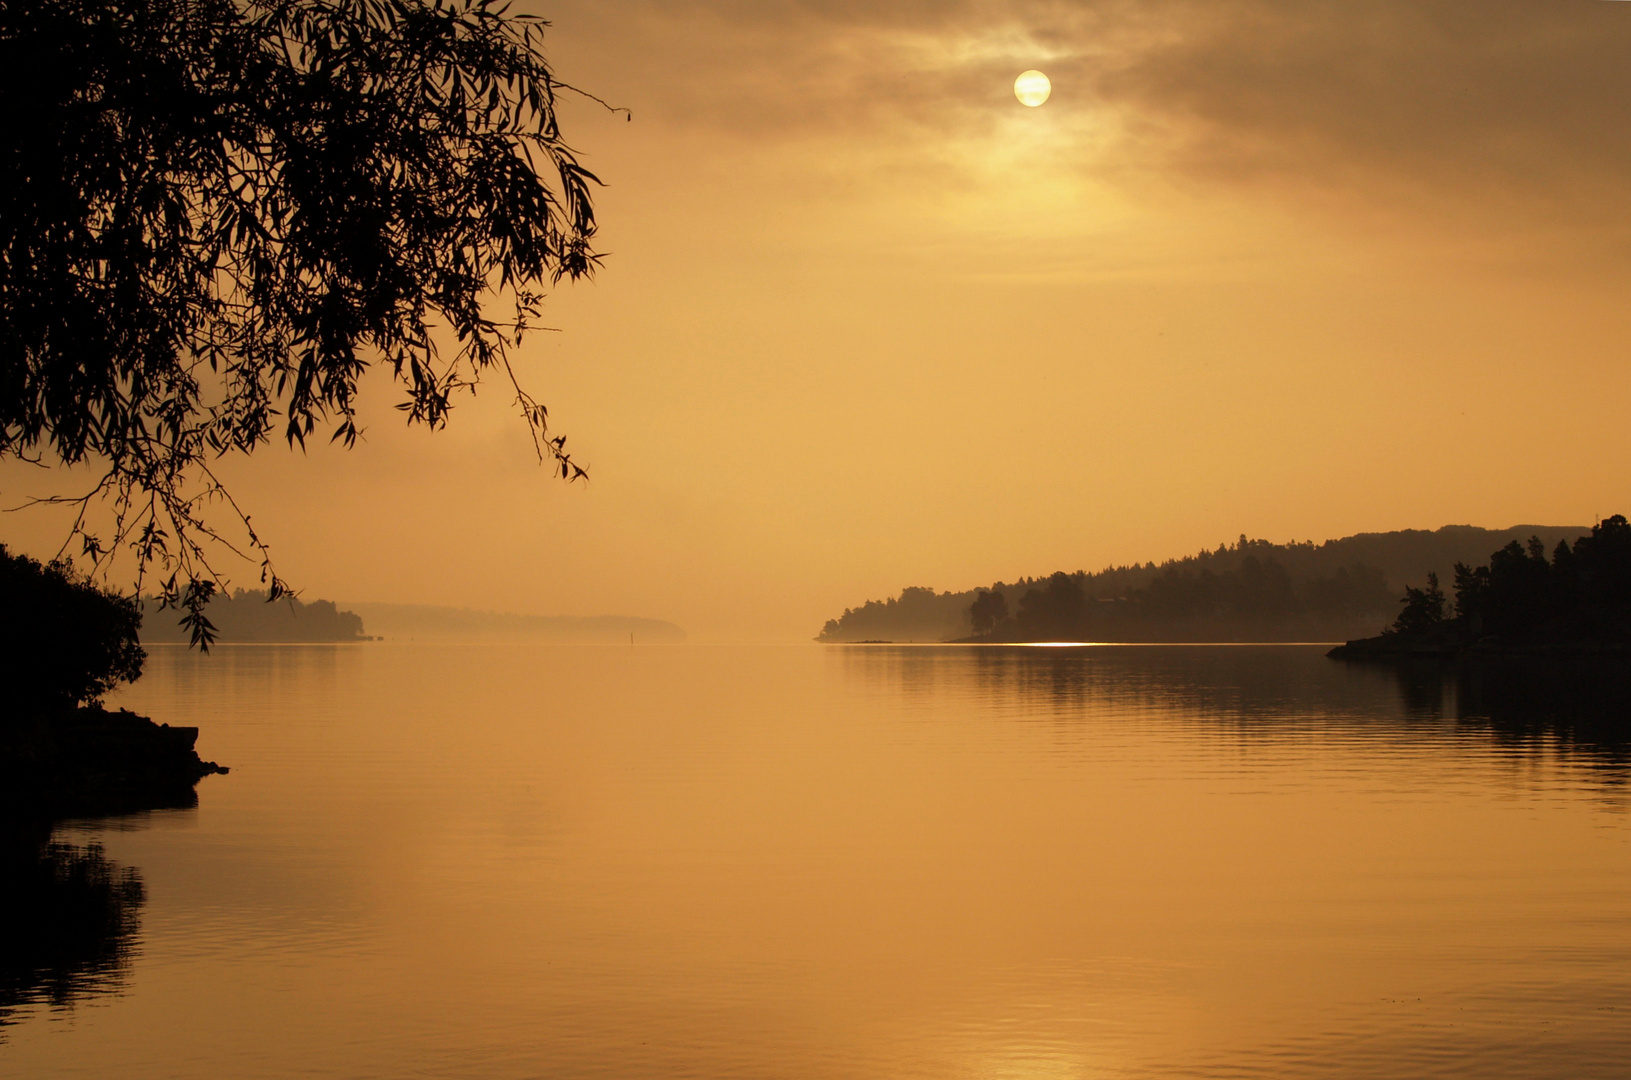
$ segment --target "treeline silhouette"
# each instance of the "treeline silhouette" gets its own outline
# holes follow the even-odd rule
[[[1381,570],[1359,563],[1336,569],[1332,574],[1298,580],[1270,553],[1251,553],[1252,542],[1242,541],[1248,553],[1231,569],[1168,563],[1148,583],[1121,596],[1090,597],[1081,576],[1059,572],[1023,591],[1011,613],[1001,592],[980,591],[970,605],[973,636],[995,641],[1075,640],[1261,640],[1283,638],[1314,640],[1347,626],[1371,624],[1395,603]]]
[[[1182,558],[1033,578],[957,592],[907,587],[898,598],[869,602],[827,622],[817,640],[832,642],[984,640],[1242,641],[1345,640],[1377,632],[1395,618],[1406,582],[1420,581],[1428,573],[1449,574],[1456,563],[1476,561],[1493,548],[1536,534],[1549,544],[1581,537],[1587,528],[1522,526],[1504,530],[1450,525],[1440,529],[1360,534],[1335,540],[1278,544],[1248,537]]]
[[[215,640],[225,643],[279,642],[284,643],[348,642],[368,640],[362,618],[353,612],[339,610],[331,600],[304,602],[288,594],[269,602],[267,591],[238,589],[229,595],[222,593],[211,598],[203,613],[215,631]],[[175,608],[162,608],[159,602],[149,598],[142,602],[143,628],[141,638],[148,643],[188,642],[189,632]]]
[[[670,621],[630,616],[548,616],[495,612],[441,606],[361,602],[353,605],[379,640],[394,640],[464,642],[541,642],[623,644],[632,641],[643,644],[683,642],[687,632]]]
[[[1424,588],[1407,587],[1402,610],[1393,625],[1379,637],[1352,643],[1336,655],[1364,652],[1453,652],[1477,648],[1584,648],[1631,645],[1631,523],[1618,514],[1600,522],[1584,538],[1558,541],[1548,559],[1547,545],[1537,534],[1524,543],[1514,540],[1491,554],[1485,565],[1471,566],[1459,562],[1453,567],[1454,612],[1446,612],[1448,600],[1435,573],[1428,574]]]

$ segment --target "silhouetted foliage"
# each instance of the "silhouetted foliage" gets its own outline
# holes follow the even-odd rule
[[[1571,546],[1560,542],[1550,563],[1543,543],[1535,537],[1525,546],[1514,541],[1491,555],[1487,566],[1472,568],[1456,565],[1456,609],[1466,634],[1516,640],[1536,638],[1631,639],[1631,525],[1623,515],[1615,515],[1601,522]]]
[[[1430,571],[1447,581],[1456,562],[1480,558],[1494,546],[1534,533],[1564,544],[1587,532],[1586,527],[1488,530],[1470,526],[1448,526],[1434,531],[1409,530],[1362,534],[1329,541],[1278,544],[1246,538],[1183,558],[1066,574],[1078,583],[1085,597],[1077,624],[1065,627],[1047,602],[1035,598],[1024,616],[1018,610],[1028,590],[1046,591],[1050,579],[1025,579],[957,593],[912,586],[893,598],[846,609],[839,618],[826,621],[819,641],[939,641],[976,635],[989,640],[1034,640],[1040,637],[1109,641],[1248,640],[1339,640],[1373,632],[1394,622],[1404,587]],[[997,618],[989,631],[974,626],[973,604],[981,591],[1003,598],[1010,615]]]
[[[1021,596],[1014,620],[1028,636],[1038,639],[1066,639],[1077,635],[1085,623],[1088,601],[1081,583],[1075,576],[1057,571],[1039,588],[1030,588]]]
[[[1406,587],[1402,611],[1392,628],[1393,632],[1414,633],[1430,630],[1444,621],[1446,596],[1442,590],[1436,573],[1428,573],[1425,589]]]
[[[339,610],[334,602],[320,599],[309,602],[288,595],[272,600],[266,591],[239,589],[230,594],[217,594],[210,602],[204,613],[214,629],[217,639],[224,642],[351,642],[367,640],[362,618],[353,612]],[[149,643],[186,641],[189,628],[164,617],[156,601],[147,601],[142,604],[144,615],[143,640]]]
[[[970,603],[966,594],[937,593],[931,587],[904,587],[899,597],[880,601],[868,601],[860,608],[846,610],[840,618],[827,620],[818,640],[847,640],[854,641],[899,636],[909,640],[911,635],[899,635],[898,630],[902,625],[915,626],[928,623],[936,627],[935,640],[958,633],[966,624]]]
[[[975,634],[989,634],[997,624],[1008,617],[1008,605],[1005,597],[999,592],[979,590],[969,608],[970,620]]]
[[[0,547],[0,822],[19,814],[86,815],[188,805],[195,801],[194,786],[203,775],[223,770],[195,753],[196,728],[170,728],[124,710],[111,712],[101,707],[100,697],[119,684],[139,678],[146,655],[139,642],[140,607],[134,600],[106,591],[61,563],[45,565]]]
[[[0,455],[97,465],[104,475],[78,502],[75,536],[98,566],[126,544],[208,641],[201,614],[218,580],[204,545],[220,536],[205,505],[219,499],[238,519],[273,597],[284,591],[253,528],[216,479],[209,462],[230,451],[250,452],[278,431],[292,446],[325,427],[347,446],[358,437],[354,399],[370,364],[385,363],[405,389],[408,421],[443,425],[455,394],[495,370],[508,379],[542,456],[566,479],[583,476],[539,403],[515,385],[506,350],[537,318],[545,286],[594,271],[592,177],[561,138],[540,21],[488,0],[11,0],[0,6]],[[113,533],[94,535],[85,508],[103,495],[114,499]],[[502,322],[488,307],[493,296],[506,297],[512,314]]]
[[[58,714],[95,702],[117,684],[138,679],[146,656],[137,639],[142,616],[136,602],[99,588],[62,563],[45,565],[25,556],[13,555],[0,544],[0,691],[5,697],[3,712],[11,722],[43,714]]]
[[[1492,553],[1486,565],[1472,567],[1460,562],[1454,568],[1455,616],[1452,620],[1425,617],[1430,601],[1442,607],[1442,596],[1429,597],[1438,590],[1436,577],[1430,577],[1428,590],[1408,590],[1406,613],[1383,637],[1355,642],[1337,655],[1404,652],[1451,653],[1475,647],[1539,647],[1547,649],[1607,646],[1622,648],[1631,641],[1631,522],[1617,514],[1601,522],[1571,545],[1561,540],[1549,561],[1544,542],[1534,536],[1526,545],[1515,540]]]

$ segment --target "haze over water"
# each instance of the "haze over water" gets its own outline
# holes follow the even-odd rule
[[[0,1027],[0,1073],[22,1077],[1002,1077],[1620,1077],[1631,1063],[1631,849],[1622,753],[1509,716],[1488,723],[1450,687],[1333,662],[1312,647],[953,648],[433,646],[224,646],[209,656],[155,646],[148,675],[118,701],[164,722],[203,726],[202,752],[234,768],[201,784],[198,809],[61,830],[74,843],[100,838],[113,862],[137,869],[146,889],[137,944],[120,988],[62,1009],[25,1006]]]

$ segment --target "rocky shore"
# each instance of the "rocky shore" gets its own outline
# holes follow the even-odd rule
[[[0,813],[56,818],[105,815],[194,806],[197,799],[195,786],[204,776],[229,770],[199,757],[195,749],[198,728],[161,725],[127,710],[109,711],[98,706],[85,706],[63,715],[35,717],[0,725]]]
[[[1327,654],[1331,658],[1349,660],[1378,660],[1450,659],[1464,657],[1596,657],[1631,656],[1631,642],[1612,640],[1544,640],[1516,641],[1493,638],[1470,640],[1448,625],[1443,632],[1403,633],[1395,632],[1349,641],[1330,650]]]

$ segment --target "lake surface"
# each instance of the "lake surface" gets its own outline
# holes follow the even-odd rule
[[[1340,665],[1314,647],[710,647],[430,646],[224,646],[209,656],[156,646],[145,678],[116,701],[169,723],[201,726],[200,751],[233,771],[201,782],[197,809],[59,827],[57,838],[137,883],[115,959],[87,967],[74,984],[17,993],[0,1026],[0,1075],[22,1077],[582,1078],[1617,1077],[1631,1074],[1631,808],[1622,706],[1581,696],[1577,679],[1534,684],[1499,673],[1461,679]]]

